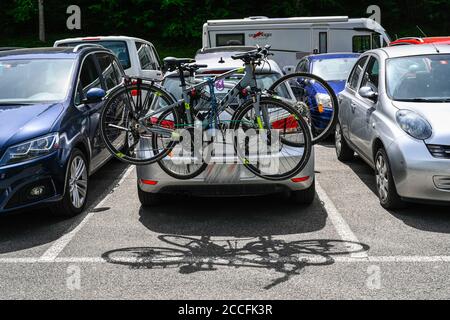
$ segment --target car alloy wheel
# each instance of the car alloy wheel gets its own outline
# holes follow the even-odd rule
[[[87,192],[87,187],[88,183],[87,181],[88,177],[86,164],[84,160],[81,156],[76,156],[73,160],[70,167],[69,188],[71,202],[74,207],[78,209],[82,208],[86,200]]]
[[[389,196],[389,180],[388,169],[386,161],[382,155],[383,154],[379,154],[376,161],[376,180],[378,193],[381,201],[385,203]]]

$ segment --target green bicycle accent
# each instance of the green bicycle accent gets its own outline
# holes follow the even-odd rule
[[[259,129],[262,129],[260,130],[264,129],[263,123],[260,116],[258,116],[257,119],[257,121]]]
[[[124,158],[126,156],[124,154],[119,152],[120,153],[116,153],[116,156],[120,158]]]

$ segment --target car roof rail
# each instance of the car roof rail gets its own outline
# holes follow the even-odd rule
[[[75,53],[79,51],[84,48],[90,48],[88,47],[97,48],[104,48],[104,47],[98,44],[86,43],[82,44],[80,44],[76,46],[73,50],[74,54]]]

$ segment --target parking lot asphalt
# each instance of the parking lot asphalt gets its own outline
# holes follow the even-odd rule
[[[448,299],[450,295],[450,208],[414,204],[398,212],[385,211],[378,203],[372,170],[360,159],[344,164],[337,161],[333,147],[330,142],[316,147],[317,197],[313,205],[306,207],[288,204],[282,196],[242,198],[187,199],[173,198],[164,205],[150,209],[141,208],[137,195],[135,170],[114,160],[93,176],[89,208],[81,216],[68,220],[53,217],[44,209],[0,217],[0,299],[24,298],[29,299],[265,299],[386,299],[427,298]]]

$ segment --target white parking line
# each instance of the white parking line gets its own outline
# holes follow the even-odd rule
[[[334,263],[354,263],[358,264],[365,263],[450,263],[450,256],[371,256],[366,259],[362,259],[358,257],[335,256],[331,256]],[[69,264],[73,263],[88,264],[100,264],[107,263],[107,261],[100,257],[66,257],[62,258],[56,258],[52,260],[45,260],[38,258],[0,258],[0,264]],[[160,258],[153,260],[149,259],[144,261],[142,258],[122,257],[116,257],[114,260],[118,262],[131,264],[154,263],[173,263],[179,260],[180,264],[205,261],[210,262],[217,262],[222,263],[226,262],[226,259],[214,257],[202,257],[194,258],[194,257],[182,259],[174,258]],[[324,262],[326,257],[306,257],[302,260],[306,263],[316,264]],[[253,261],[257,263],[262,260],[257,258]],[[270,261],[272,262],[276,262],[276,258]],[[247,259],[245,260],[250,263],[252,261]],[[289,263],[289,261],[284,263]]]
[[[109,194],[88,214],[86,216],[74,229],[57,240],[53,244],[39,259],[40,262],[51,262],[55,260],[58,256],[71,241],[74,237],[86,224],[90,220],[94,214],[95,209],[102,207],[111,196],[114,192],[125,180],[131,173],[134,169],[134,166],[130,166],[117,184]]]
[[[331,222],[339,235],[341,240],[349,242],[348,247],[350,254],[351,258],[367,259],[368,257],[366,252],[351,252],[358,248],[360,242],[348,225],[332,201],[318,182],[316,180],[316,191],[319,198],[323,204],[323,206],[326,211]]]

